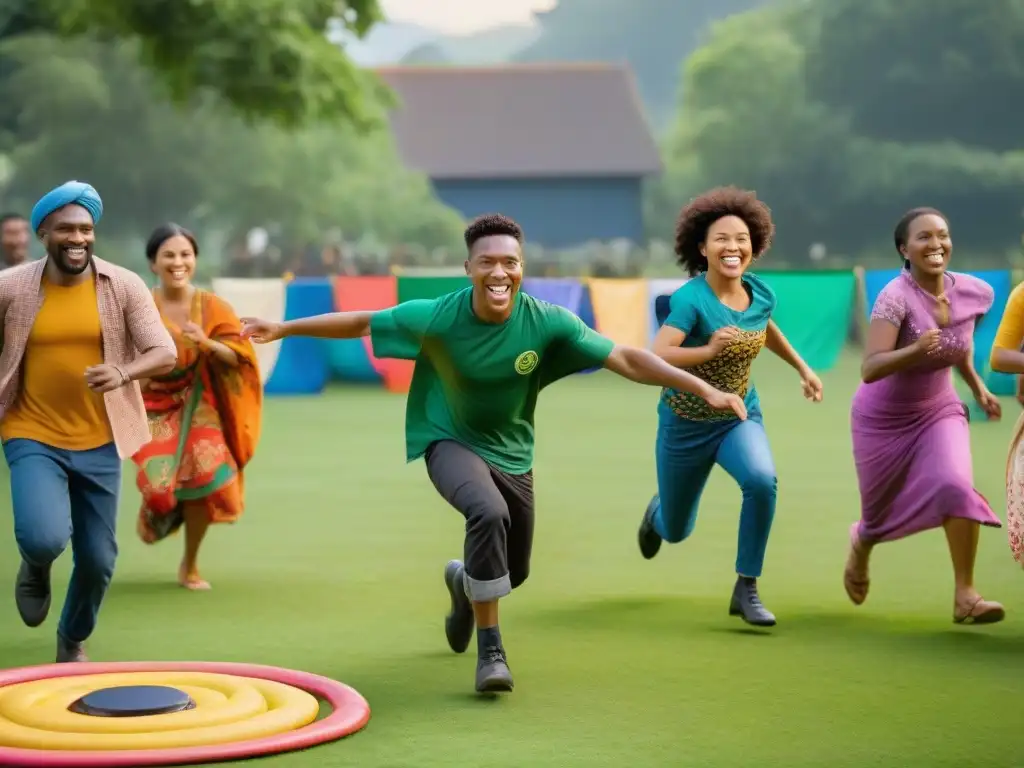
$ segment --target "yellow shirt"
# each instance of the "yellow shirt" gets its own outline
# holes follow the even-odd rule
[[[1021,351],[1021,346],[1024,341],[1024,283],[1017,285],[1010,294],[999,325],[993,344],[993,353],[999,348],[1017,352]]]
[[[90,450],[112,442],[113,438],[102,395],[90,391],[85,380],[85,369],[103,363],[102,335],[95,280],[95,276],[76,285],[68,286],[56,285],[43,278],[44,301],[36,317],[28,340],[22,365],[23,375],[17,398],[0,423],[0,439],[28,438],[62,450]]]

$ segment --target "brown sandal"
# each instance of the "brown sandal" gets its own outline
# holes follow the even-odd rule
[[[967,611],[961,615],[954,609],[954,623],[967,625],[997,623],[1005,619],[1005,608],[997,602],[985,600],[979,595],[971,604]]]
[[[866,570],[861,575],[856,566],[856,560],[860,550],[860,544],[857,532],[857,524],[853,524],[850,529],[850,550],[844,574],[844,587],[849,598],[856,606],[864,603],[867,597],[870,583]]]

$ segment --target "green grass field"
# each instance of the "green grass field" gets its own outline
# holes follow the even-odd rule
[[[448,600],[441,578],[446,560],[461,553],[462,519],[435,495],[421,463],[403,464],[403,399],[374,388],[338,389],[320,398],[272,399],[267,405],[263,443],[248,476],[248,510],[239,526],[213,530],[205,551],[204,574],[215,586],[210,593],[188,593],[174,585],[180,538],[149,549],[133,535],[137,500],[133,476],[126,471],[118,570],[89,652],[94,660],[206,660],[255,662],[312,671],[347,682],[362,691],[374,708],[370,725],[352,738],[310,751],[261,760],[266,768],[428,768],[480,762],[490,768],[625,768],[629,766],[928,766],[1021,766],[1021,666],[1024,661],[1024,575],[1011,559],[1004,530],[982,530],[977,583],[985,595],[1005,603],[1008,620],[984,629],[952,624],[952,576],[943,536],[938,531],[880,548],[875,555],[871,596],[860,609],[849,604],[841,585],[848,526],[859,513],[847,418],[858,364],[852,355],[825,377],[826,402],[815,406],[802,401],[796,377],[765,354],[755,368],[780,477],[780,499],[761,595],[780,620],[774,632],[753,632],[728,615],[740,494],[725,473],[713,474],[694,537],[646,563],[634,543],[637,523],[654,488],[653,450],[656,391],[598,374],[558,383],[540,399],[536,464],[538,516],[532,578],[503,605],[502,628],[518,690],[495,701],[472,694],[474,656],[450,654],[441,627]],[[0,662],[5,667],[49,662],[71,556],[63,556],[56,576],[55,610],[41,630],[22,627],[9,596],[0,630]],[[1020,406],[1007,399],[1005,421],[972,426],[976,483],[1002,517],[1005,447]],[[18,559],[7,523],[0,534],[5,578],[13,581]]]

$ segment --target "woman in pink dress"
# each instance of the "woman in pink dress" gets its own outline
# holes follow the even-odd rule
[[[994,419],[1001,415],[999,401],[988,391],[973,366],[973,334],[977,320],[991,308],[994,298],[992,287],[972,276],[946,271],[953,247],[946,218],[933,208],[917,208],[904,215],[895,228],[895,244],[906,268],[882,290],[874,305],[862,369],[863,382],[854,397],[851,415],[853,449],[862,503],[861,521],[851,527],[850,551],[843,580],[848,596],[858,606],[867,598],[869,556],[875,544],[897,540],[922,531],[942,527],[947,538],[955,577],[953,617],[956,623],[994,623],[1006,615],[1001,604],[984,599],[974,587],[973,576],[980,526],[1002,527],[999,519],[974,487],[967,410],[954,389],[950,368],[955,367],[984,411]]]

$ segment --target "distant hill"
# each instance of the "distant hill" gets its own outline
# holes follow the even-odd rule
[[[540,28],[534,25],[504,25],[469,35],[447,35],[423,26],[401,22],[386,22],[373,27],[365,39],[360,40],[342,30],[331,35],[333,41],[342,46],[353,61],[365,68],[399,64],[424,64],[481,65],[506,62],[536,40],[540,34]]]
[[[452,36],[440,36],[409,51],[402,60],[401,64],[468,65],[487,65],[504,63],[535,42],[541,34],[540,27],[533,25],[507,25],[493,28],[472,35]]]
[[[601,61],[627,62],[632,68],[649,118],[657,131],[665,130],[678,108],[681,65],[706,38],[712,24],[731,15],[759,8],[778,0],[562,0],[550,11],[536,13],[533,25],[507,25],[464,36],[452,36],[412,24],[388,22],[375,27],[364,41],[349,41],[344,46],[356,62],[367,67],[398,64],[471,66],[518,62]]]
[[[399,63],[409,52],[440,37],[438,32],[422,26],[400,22],[386,22],[373,27],[365,39],[360,40],[346,33],[332,34],[332,39],[343,47],[352,60],[363,67],[375,67]]]
[[[515,55],[514,60],[524,62],[572,61],[627,61],[633,70],[642,99],[656,130],[664,129],[676,113],[682,64],[705,39],[712,24],[729,16],[758,8],[776,0],[561,0],[552,10],[535,15],[542,31],[536,41]]]

